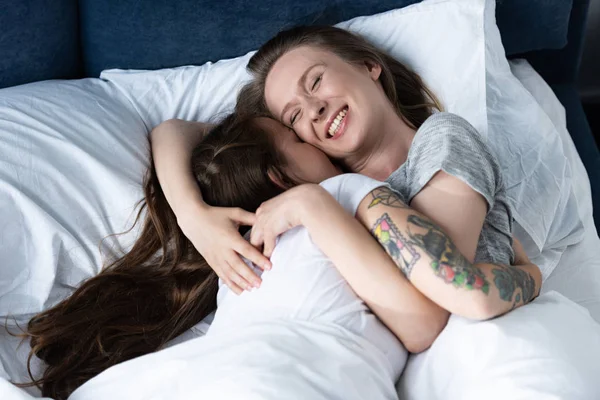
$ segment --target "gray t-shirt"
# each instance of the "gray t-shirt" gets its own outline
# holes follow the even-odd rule
[[[407,204],[417,195],[435,174],[441,170],[463,181],[486,199],[488,209],[479,240],[475,257],[475,262],[490,262],[504,264],[512,263],[514,256],[512,245],[512,211],[508,201],[499,165],[495,156],[474,127],[461,117],[454,114],[441,112],[430,116],[417,131],[408,154],[406,162],[390,175],[387,181]]]

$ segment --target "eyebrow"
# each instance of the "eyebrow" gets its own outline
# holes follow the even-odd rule
[[[324,65],[324,63],[316,63],[311,66],[305,70],[305,71],[301,76],[298,82],[298,86],[300,87],[304,87],[306,82],[306,80],[310,72],[311,71],[315,68]],[[283,117],[287,111],[292,105],[289,101],[283,109],[280,115],[280,120],[283,121]]]

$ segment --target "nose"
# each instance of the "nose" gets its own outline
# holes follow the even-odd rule
[[[316,99],[311,102],[310,106],[311,118],[314,122],[318,122],[322,120],[322,119],[326,117],[326,103],[323,101]]]

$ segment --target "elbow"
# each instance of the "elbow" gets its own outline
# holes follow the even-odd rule
[[[494,308],[490,302],[484,301],[477,301],[469,305],[469,307],[462,312],[457,312],[456,314],[469,319],[477,321],[483,321],[498,317],[502,312],[495,307]]]
[[[431,315],[419,325],[418,329],[415,329],[415,335],[412,337],[403,341],[403,343],[407,351],[414,354],[420,353],[428,349],[434,342],[445,327],[447,323],[450,314],[447,311],[440,308],[435,315]]]
[[[420,339],[422,340],[417,340],[405,343],[404,344],[405,347],[407,351],[413,354],[418,354],[428,349],[433,344],[434,340],[430,340]]]

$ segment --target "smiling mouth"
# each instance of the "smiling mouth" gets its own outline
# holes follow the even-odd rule
[[[332,122],[327,132],[327,137],[328,139],[333,138],[340,129],[348,111],[348,105],[341,110]]]

